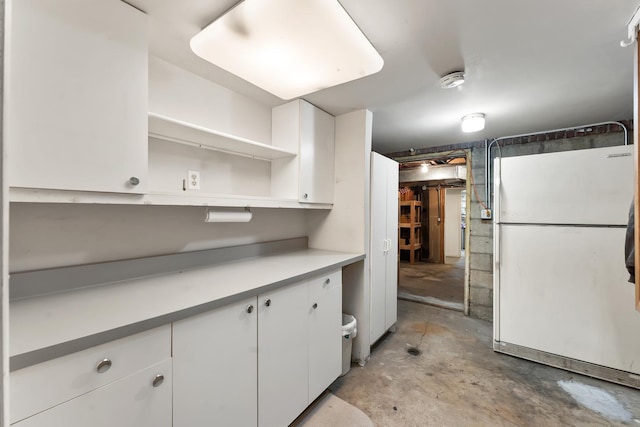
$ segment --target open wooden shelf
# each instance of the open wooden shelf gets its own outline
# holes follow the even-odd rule
[[[416,251],[421,251],[422,246],[421,237],[421,226],[422,202],[415,200],[410,200],[406,201],[400,201],[399,212],[399,250],[410,251],[410,264],[414,264],[416,257]]]

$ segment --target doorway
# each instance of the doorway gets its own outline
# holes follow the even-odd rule
[[[465,275],[467,258],[465,248],[467,196],[466,189],[466,158],[424,161],[401,164],[400,175],[399,240],[400,256],[398,298],[414,301],[464,312],[465,296]]]

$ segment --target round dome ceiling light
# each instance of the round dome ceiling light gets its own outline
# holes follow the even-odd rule
[[[462,117],[462,131],[466,133],[470,133],[479,131],[484,129],[485,125],[485,114],[481,113],[474,113]]]
[[[456,87],[462,85],[465,81],[465,75],[463,71],[455,71],[457,72],[452,72],[444,76],[440,80],[440,84],[443,89],[448,89]]]

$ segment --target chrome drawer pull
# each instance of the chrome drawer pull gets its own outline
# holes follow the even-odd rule
[[[101,361],[97,364],[96,371],[99,373],[103,373],[109,370],[112,365],[112,361],[106,358]]]
[[[153,379],[152,383],[153,387],[159,387],[164,381],[164,376],[161,374],[157,374]]]

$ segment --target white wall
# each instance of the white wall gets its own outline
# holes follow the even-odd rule
[[[248,139],[267,144],[271,144],[271,107],[239,94],[226,88],[180,68],[156,57],[150,56],[149,61],[149,111],[151,112]]]
[[[304,212],[282,209],[253,209],[254,215],[251,222],[234,224],[218,223],[204,223],[205,207],[124,206],[112,205],[74,205],[13,203],[10,212],[10,267],[13,272],[173,253],[246,244],[304,236],[307,232]]]
[[[200,172],[200,190],[188,190],[189,195],[222,194],[267,197],[271,196],[271,188],[270,184],[271,168],[270,162],[215,151],[192,147],[162,140],[149,138],[149,191],[157,192],[183,193],[183,180],[187,178],[188,171],[193,170]]]

